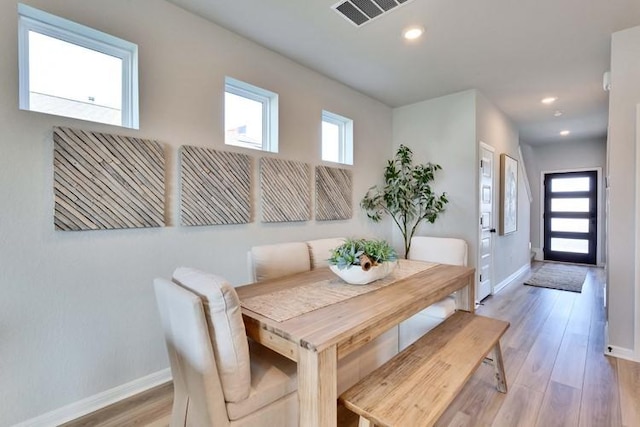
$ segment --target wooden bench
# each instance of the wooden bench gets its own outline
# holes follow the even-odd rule
[[[509,326],[508,322],[475,315],[467,312],[458,311],[385,364],[367,376],[339,397],[346,407],[360,416],[359,426],[432,426],[458,394],[468,380],[489,353],[494,365],[498,391],[506,393],[507,387],[499,341]]]

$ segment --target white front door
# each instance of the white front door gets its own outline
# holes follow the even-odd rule
[[[480,154],[479,185],[480,197],[479,210],[480,214],[479,231],[478,268],[477,267],[478,276],[476,292],[476,300],[480,301],[492,293],[493,279],[493,236],[495,232],[493,211],[494,199],[494,148],[482,142],[480,142],[479,152]]]

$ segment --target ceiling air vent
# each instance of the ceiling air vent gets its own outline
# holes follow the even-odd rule
[[[343,0],[333,5],[332,8],[351,23],[358,27],[363,25],[398,8],[398,7],[411,2],[413,0],[349,0],[345,1]]]

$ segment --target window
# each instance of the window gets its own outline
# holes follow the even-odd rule
[[[230,145],[272,152],[278,152],[278,95],[274,93],[229,77],[225,77],[225,143]]]
[[[138,90],[137,45],[19,3],[19,105],[21,109],[138,129]]]
[[[322,111],[322,160],[352,165],[353,163],[353,121],[349,119],[327,111]]]

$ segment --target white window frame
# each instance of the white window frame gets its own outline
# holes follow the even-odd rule
[[[338,163],[350,165],[353,165],[353,120],[331,112],[324,110],[322,112],[322,122],[325,122],[339,126],[339,140]],[[331,160],[327,160],[323,158],[324,161],[333,161]]]
[[[23,4],[18,4],[19,82],[19,108],[25,110],[30,110],[29,59],[29,32],[32,31],[108,55],[122,59],[122,127],[139,129],[138,65],[138,45],[119,38],[34,8]]]
[[[225,79],[225,94],[229,93],[261,103],[262,107],[262,143],[261,150],[276,153],[278,152],[278,94],[270,91],[227,76]],[[226,137],[226,126],[222,126],[225,128],[225,144],[236,146],[238,145],[227,142]]]

